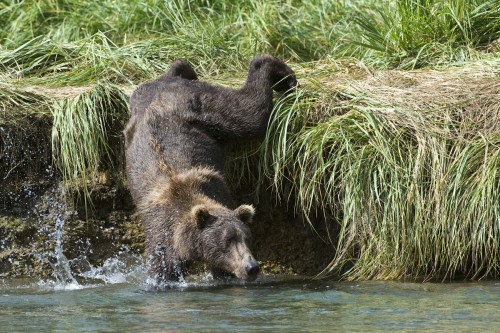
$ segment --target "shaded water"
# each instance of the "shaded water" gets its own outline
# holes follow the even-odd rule
[[[497,331],[500,326],[500,282],[435,284],[427,283],[368,282],[354,283],[327,281],[312,281],[304,279],[274,276],[262,276],[255,282],[247,284],[236,281],[216,282],[206,277],[195,277],[186,282],[158,288],[148,284],[142,269],[129,269],[125,272],[98,268],[87,274],[95,279],[92,284],[88,278],[85,283],[65,284],[58,282],[15,280],[0,280],[0,332],[178,332],[231,332],[254,331],[271,332],[400,331],[437,331],[441,332],[474,331]]]

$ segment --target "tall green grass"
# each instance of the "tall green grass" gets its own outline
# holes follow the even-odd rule
[[[120,88],[110,85],[97,85],[90,90],[69,98],[54,101],[51,107],[53,120],[52,139],[52,149],[54,156],[54,160],[62,175],[63,179],[68,186],[75,185],[83,187],[85,196],[88,194],[88,186],[94,183],[95,172],[103,168],[103,164],[112,161],[112,150],[120,150],[107,145],[111,140],[109,136],[123,128],[127,114],[127,97]]]
[[[166,64],[177,58],[190,59],[202,75],[218,74],[220,70],[241,70],[249,57],[261,53],[271,53],[296,62],[353,57],[381,67],[421,67],[479,58],[484,56],[478,51],[500,37],[499,0],[450,1],[420,0],[371,1],[363,0],[331,2],[322,0],[298,1],[267,1],[251,0],[237,1],[180,0],[118,1],[83,2],[72,0],[47,1],[39,0],[14,1],[4,0],[0,5],[0,65],[10,78],[36,77],[46,79],[45,84],[60,85],[93,83],[101,77],[109,77],[108,81],[116,83],[138,83],[150,78],[165,70]]]
[[[500,37],[500,2],[496,0],[465,0],[451,1],[429,0],[400,0],[392,2],[387,6],[369,8],[364,12],[360,11],[355,20],[360,29],[358,37],[353,41],[357,44],[375,51],[371,56],[375,62],[406,68],[411,68],[477,59],[479,56],[477,50],[487,45]]]
[[[116,160],[122,159],[121,132],[128,118],[128,97],[120,87],[110,84],[99,84],[92,87],[64,92],[65,96],[54,97],[50,94],[58,94],[56,89],[45,92],[37,93],[8,85],[0,86],[0,152],[0,164],[11,167],[29,165],[30,169],[40,169],[50,163],[55,164],[67,189],[81,188],[85,202],[89,199],[90,187],[96,183],[98,171],[114,169],[124,164]],[[50,148],[41,145],[51,141],[52,158],[46,153]],[[51,127],[51,132],[45,132]]]
[[[473,100],[458,100],[450,105],[436,103],[434,107],[415,110],[411,107],[413,100],[395,108],[377,99],[377,96],[368,97],[365,91],[338,88],[334,91],[317,89],[300,91],[286,103],[278,103],[263,150],[262,163],[277,192],[282,194],[293,193],[284,200],[293,201],[299,212],[312,218],[319,213],[338,221],[340,230],[336,241],[337,247],[331,263],[320,275],[342,274],[346,279],[399,279],[409,277],[420,277],[425,279],[466,277],[476,279],[500,274],[500,236],[500,120],[498,90],[491,90]]]

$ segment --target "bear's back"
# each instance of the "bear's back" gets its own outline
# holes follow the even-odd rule
[[[201,96],[206,89],[204,82],[192,81],[177,77],[169,77],[142,84],[132,95],[130,99],[134,130],[127,136],[127,173],[132,188],[137,189],[135,198],[153,185],[158,176],[158,159],[162,158],[171,169],[177,172],[198,166],[210,168],[222,172],[224,165],[223,151],[219,144],[202,128],[193,124],[190,120],[199,114]],[[151,141],[156,142],[159,148],[159,152],[154,152],[151,147]]]

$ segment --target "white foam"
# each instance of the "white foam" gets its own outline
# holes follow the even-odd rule
[[[64,291],[71,291],[84,289],[98,287],[98,285],[94,284],[81,284],[75,281],[75,282],[66,283],[58,281],[45,280],[41,280],[35,283],[35,285],[39,288],[43,290]]]
[[[120,252],[117,256],[107,259],[101,266],[91,266],[87,271],[79,273],[78,276],[88,280],[99,281],[105,284],[134,283],[139,283],[145,281],[147,277],[147,273],[142,258],[138,255],[129,254],[128,250]]]

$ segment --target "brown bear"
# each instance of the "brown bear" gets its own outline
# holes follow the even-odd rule
[[[265,133],[273,105],[273,89],[284,92],[292,89],[298,84],[293,72],[283,61],[268,55],[262,55],[252,60],[246,82],[241,89],[231,89],[199,81],[192,67],[185,61],[175,61],[168,72],[155,80],[140,86],[130,98],[131,118],[124,131],[126,146],[126,169],[130,189],[145,228],[146,252],[150,266],[150,273],[156,281],[179,280],[186,272],[187,264],[194,260],[207,264],[214,275],[231,274],[241,279],[251,281],[258,277],[259,267],[250,250],[251,234],[247,224],[251,223],[254,213],[253,207],[248,205],[237,206],[223,177],[225,143],[262,137]]]
[[[150,82],[147,82],[141,85],[132,93],[129,105],[132,115],[143,112],[157,93],[160,88],[160,82],[167,81],[167,82],[173,77],[178,77],[190,80],[197,80],[198,78],[196,73],[190,64],[183,60],[176,60],[171,65],[167,72],[155,80]]]

